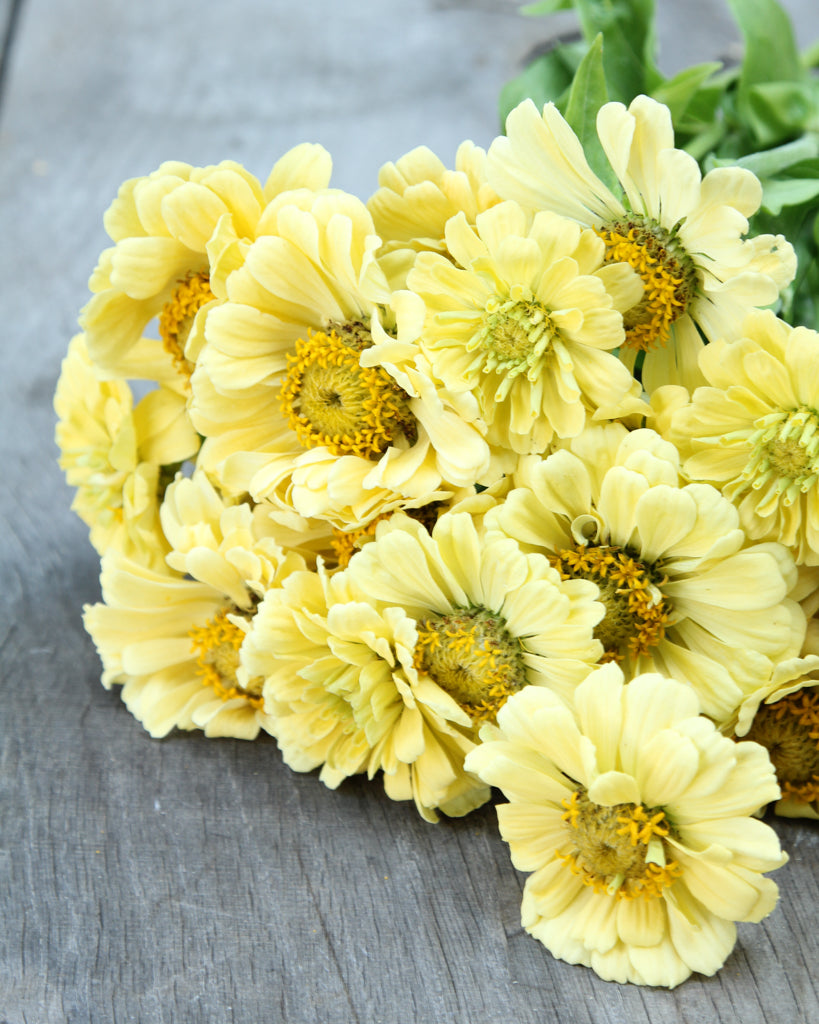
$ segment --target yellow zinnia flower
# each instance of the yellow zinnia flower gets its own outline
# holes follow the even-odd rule
[[[380,243],[364,205],[343,192],[301,190],[283,197],[265,211],[265,232],[247,249],[243,264],[227,277],[227,301],[210,309],[204,327],[206,341],[193,380],[192,420],[206,439],[199,462],[232,494],[245,493],[308,517],[323,517],[342,529],[356,528],[391,508],[420,505],[448,495],[448,488],[470,486],[489,472],[490,452],[478,429],[468,423],[443,388],[437,388],[418,365],[403,365],[400,374],[388,365],[364,360],[374,341],[388,341],[413,354],[421,316],[410,314],[394,339],[384,331],[394,320],[392,304],[410,305],[415,297],[392,291],[374,254]]]
[[[761,873],[780,867],[786,860],[774,831],[751,815],[780,793],[767,753],[756,743],[737,743],[719,734],[711,721],[701,716],[693,688],[655,674],[641,674],[627,683],[616,664],[594,670],[567,701],[546,689],[530,687],[511,697],[499,713],[497,727],[484,727],[481,744],[467,756],[466,765],[488,784],[500,787],[510,802],[498,807],[499,826],[517,869],[532,873],[525,883],[521,923],[559,959],[591,966],[603,979],[674,988],[693,972],[712,975],[721,967],[736,942],[735,921],[760,921],[775,908],[778,887]]]
[[[507,117],[507,136],[496,139],[488,151],[487,178],[500,195],[536,210],[553,210],[595,230],[606,244],[607,260],[627,262],[639,272],[646,286],[644,298],[625,315],[627,338],[621,357],[632,367],[638,350],[646,350],[641,380],[649,393],[662,384],[681,384],[691,389],[703,382],[696,361],[703,344],[699,330],[711,341],[726,335],[752,308],[770,305],[795,274],[796,262],[792,246],[781,236],[764,235],[745,239],[749,217],[760,207],[762,192],[760,183],[747,169],[717,168],[702,177],[694,157],[675,147],[669,108],[645,96],[638,96],[627,109],[620,103],[606,103],[597,114],[597,134],[622,192],[615,195],[591,170],[578,139],[552,103],[545,106],[541,115],[530,99],[522,103]]]
[[[259,602],[268,590],[278,586],[291,572],[305,569],[303,557],[277,544],[275,526],[261,509],[224,502],[200,471],[192,479],[178,478],[169,488],[160,513],[170,549],[164,568],[148,568],[113,551],[102,556],[102,602],[85,608],[84,622],[103,660],[103,685],[121,684],[124,704],[155,738],[176,729],[204,729],[205,735],[253,739],[265,723],[260,679],[248,672],[242,651]]]
[[[173,366],[186,383],[197,355],[191,343],[198,333],[192,330],[199,310],[214,299],[208,245],[217,229],[234,239],[253,239],[266,204],[282,191],[299,187],[323,187],[329,182],[330,157],[320,146],[296,146],[275,165],[264,187],[239,164],[229,161],[200,169],[180,162],[166,162],[148,176],[126,180],[104,217],[106,230],[115,244],[103,252],[89,285],[94,294],[80,317],[94,362],[109,376],[152,379],[167,366]],[[158,318],[159,341],[141,338],[152,319]]]
[[[461,213],[446,223],[447,256],[428,252],[420,253],[407,280],[408,288],[422,298],[427,310],[419,344],[433,375],[454,395],[470,395],[475,401],[490,444],[520,453],[543,452],[554,437],[574,436],[583,428],[587,414],[599,418],[612,418],[646,409],[639,400],[639,385],[611,351],[624,342],[622,311],[634,304],[643,292],[639,278],[625,265],[603,266],[605,245],[592,231],[582,231],[574,222],[550,213],[528,216],[517,204],[507,201],[479,215],[473,229]]]
[[[468,141],[459,145],[454,170],[447,169],[441,160],[425,146],[417,147],[394,163],[384,164],[379,173],[379,188],[367,202],[377,233],[383,240],[382,252],[387,253],[402,249],[447,252],[445,229],[447,220],[462,212],[470,225],[474,225],[477,215],[499,202],[499,198],[486,182],[486,152]]]
[[[595,581],[607,611],[596,632],[610,658],[619,661],[628,675],[654,670],[690,683],[698,692],[704,712],[721,723],[731,717],[742,699],[768,679],[776,661],[799,654],[806,623],[800,607],[787,596],[796,581],[796,570],[787,549],[777,544],[748,545],[735,508],[712,486],[681,481],[677,449],[650,429],[628,431],[617,423],[591,427],[544,460],[534,456],[522,460],[507,498],[486,514],[487,529],[515,538],[526,550],[543,552],[565,578]]]
[[[55,391],[54,408],[59,418],[54,435],[61,453],[59,461],[69,485],[77,489],[72,508],[90,528],[90,541],[101,555],[111,548],[146,564],[160,563],[167,549],[159,524],[158,511],[163,490],[170,478],[167,468],[194,456],[200,443],[185,414],[185,398],[172,388],[161,387],[149,393],[134,407],[132,391],[126,381],[100,381],[90,360],[84,335],[77,335],[70,344]]]
[[[756,311],[746,318],[739,338],[714,342],[701,353],[700,366],[708,385],[695,390],[690,403],[673,411],[670,435],[683,455],[683,471],[690,479],[712,482],[737,507],[744,530],[753,539],[779,541],[791,549],[798,564],[819,565],[819,344],[819,333],[804,327],[790,327],[769,311]]]
[[[379,524],[375,538],[351,557],[348,568],[328,579],[297,576],[266,597],[259,610],[252,648],[256,653],[255,670],[265,675],[264,694],[273,734],[280,738],[288,763],[314,767],[325,756],[330,779],[366,768],[370,776],[383,769],[386,793],[394,799],[413,799],[423,817],[436,821],[437,812],[461,816],[488,799],[488,789],[463,769],[463,757],[475,744],[480,723],[493,720],[508,695],[530,682],[569,691],[602,653],[591,632],[603,609],[593,600],[594,587],[581,581],[562,583],[543,557],[524,555],[511,540],[484,543],[475,520],[466,513],[444,513],[431,530],[401,514]],[[366,757],[358,730],[367,740]]]

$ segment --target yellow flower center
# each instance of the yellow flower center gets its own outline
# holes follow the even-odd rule
[[[677,862],[667,860],[664,839],[670,835],[671,827],[662,810],[629,803],[606,806],[593,803],[582,787],[562,802],[565,812],[562,816],[567,825],[572,850],[559,856],[582,881],[599,893],[607,893],[617,899],[650,899],[658,897],[682,872]]]
[[[368,459],[377,457],[398,440],[413,444],[417,437],[415,421],[409,409],[408,397],[384,369],[377,367],[361,367],[359,360],[360,353],[369,343],[367,333],[340,327],[327,333],[316,332],[296,342],[295,353],[288,356],[289,369],[280,394],[280,407],[303,447],[307,449],[324,446],[337,456],[352,454]]]
[[[504,376],[504,380],[499,385],[495,400],[502,401],[506,396],[516,377],[525,372],[530,381],[535,381],[541,372],[544,356],[556,332],[547,309],[537,302],[494,295],[486,304],[482,325],[466,345],[467,351],[479,350],[483,361],[483,373],[495,372]]]
[[[527,683],[520,641],[512,637],[499,616],[483,608],[458,609],[449,615],[433,615],[417,624],[418,638],[414,654],[415,668],[426,673],[443,689],[452,696],[471,718],[475,726],[494,719],[509,696],[522,688]]]
[[[245,636],[244,631],[227,618],[228,610],[223,610],[200,627],[194,627],[188,632],[192,642],[191,652],[198,653],[196,673],[202,677],[203,685],[208,686],[224,701],[240,697],[255,709],[260,710],[263,706],[262,691],[263,677],[256,677],[245,687],[240,686],[237,680],[237,671],[240,661],[239,651]]]
[[[182,375],[189,379],[194,368],[192,363],[185,357],[184,350],[195,317],[199,309],[215,298],[209,287],[209,275],[205,272],[190,273],[183,279],[179,281],[170,299],[165,305],[159,317],[159,333],[166,351],[171,355],[176,370]]]
[[[698,275],[694,262],[679,242],[677,235],[679,224],[670,230],[646,217],[636,215],[609,223],[596,231],[606,244],[605,263],[627,263],[638,273],[644,284],[643,300],[624,314],[627,346],[643,350],[665,345],[669,339],[671,325],[686,312],[697,290]]]
[[[752,453],[742,473],[742,480],[747,481],[755,491],[772,484],[777,494],[784,494],[783,503],[789,505],[796,501],[800,493],[805,493],[814,487],[819,479],[819,412],[802,406],[794,411],[780,410],[756,421],[756,430],[747,438]]]
[[[655,581],[656,571],[631,557],[616,546],[594,546],[578,545],[574,548],[559,550],[549,559],[564,579],[583,578],[594,582],[600,590],[599,599],[606,609],[605,615],[595,630],[595,637],[601,641],[605,650],[603,661],[622,660],[627,654],[635,658],[646,653],[661,642],[670,619],[670,609]]]
[[[809,803],[819,800],[819,690],[813,686],[797,691],[772,704],[761,706],[745,739],[759,743],[767,748],[784,796],[800,802]]]

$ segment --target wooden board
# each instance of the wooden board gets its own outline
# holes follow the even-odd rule
[[[461,821],[427,825],[406,805],[389,802],[378,784],[353,780],[334,793],[283,766],[274,742],[207,741],[197,734],[152,741],[99,681],[100,664],[80,622],[81,606],[98,597],[98,566],[55,462],[51,400],[59,366],[86,295],[86,279],[106,241],[100,217],[121,181],[174,157],[202,165],[232,156],[262,177],[285,148],[304,140],[324,142],[336,159],[335,184],[367,197],[381,163],[425,142],[450,162],[461,138],[487,145],[496,131],[496,93],[542,33],[542,24],[520,19],[512,2],[359,1],[163,4],[155,0],[25,0],[12,38],[0,119],[0,286],[3,306],[0,454],[4,480],[0,493],[0,883],[0,1021],[4,1024],[162,1024],[285,1021],[289,1024],[542,1022],[553,1019],[580,1024],[818,1021],[819,836],[815,824],[776,823],[793,860],[780,874],[781,905],[761,926],[741,926],[738,946],[716,979],[694,978],[672,993],[606,984],[586,969],[557,962],[520,928],[519,906],[523,877],[512,870],[490,806]],[[709,58],[727,46],[725,14],[703,2],[661,6],[663,38],[669,49],[683,31],[690,60]],[[798,6],[803,44],[819,35],[819,16],[810,0]],[[12,8],[0,5],[0,30]]]

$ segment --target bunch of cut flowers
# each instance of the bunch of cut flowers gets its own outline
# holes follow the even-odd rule
[[[694,156],[676,145],[670,106],[642,92],[629,102],[601,102],[585,140],[553,103],[519,102],[487,152],[465,141],[451,170],[423,146],[382,168],[377,191],[366,201],[330,186],[331,158],[320,146],[304,144],[283,155],[264,184],[233,161],[202,168],[173,161],[124,184],[104,217],[112,245],[101,254],[55,395],[61,463],[101,561],[102,600],[86,608],[84,621],[103,662],[102,680],[154,738],[178,729],[249,740],[270,733],[291,769],[318,772],[329,788],[361,772],[429,820],[466,814],[503,790],[498,820],[516,868],[527,872],[522,924],[559,959],[589,965],[604,979],[665,987],[720,968],[736,943],[735,922],[762,920],[778,901],[771,872],[787,860],[761,811],[819,819],[819,335],[777,315],[798,271],[794,247],[783,235],[751,231],[763,187],[749,168],[723,163],[703,173]],[[580,65],[586,98],[600,45]]]

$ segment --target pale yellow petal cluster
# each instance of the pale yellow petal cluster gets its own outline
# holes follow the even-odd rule
[[[391,341],[414,354],[421,316],[411,313],[395,333],[394,303],[406,309],[413,299],[393,292],[374,254],[380,243],[367,210],[359,200],[342,192],[302,190],[282,196],[265,211],[261,225],[266,233],[248,247],[242,264],[227,279],[227,301],[209,310],[204,327],[205,342],[193,378],[192,420],[206,439],[199,462],[230,494],[244,494],[307,517],[321,517],[341,528],[356,528],[384,511],[425,503],[487,477],[491,453],[479,430],[461,415],[445,389],[438,386],[414,363],[393,374],[390,363],[366,361],[374,340]]]
[[[394,162],[385,164],[378,173],[379,188],[367,202],[377,232],[384,241],[382,252],[387,253],[403,249],[447,253],[446,222],[458,214],[465,216],[469,224],[474,225],[478,215],[497,203],[499,198],[486,182],[486,152],[471,142],[464,142],[458,148],[454,169],[448,169],[440,159],[425,146],[418,147]]]
[[[124,704],[154,737],[163,736],[173,729],[202,729],[208,737],[228,736],[253,740],[265,722],[261,693],[262,679],[248,671],[243,652],[247,636],[252,630],[256,607],[267,591],[280,585],[292,572],[305,570],[305,562],[296,552],[284,550],[275,540],[270,522],[244,505],[224,502],[200,471],[190,480],[180,476],[169,488],[160,513],[170,547],[164,568],[149,568],[110,550],[102,557],[102,602],[85,608],[85,624],[103,660],[103,685],[121,684]]]
[[[777,797],[779,790],[767,753],[757,744],[723,738],[712,722],[702,716],[692,688],[657,674],[642,674],[628,681],[613,663],[591,672],[568,700],[540,687],[528,687],[510,698],[498,714],[497,727],[485,726],[482,743],[467,758],[467,768],[503,791],[510,803],[498,807],[500,829],[517,869],[531,873],[524,887],[521,923],[558,958],[589,966],[605,980],[674,988],[693,972],[712,975],[720,968],[736,943],[735,921],[757,922],[774,910],[778,887],[762,874],[786,863],[775,832],[752,816],[759,806]]]
[[[593,580],[608,611],[597,630],[609,657],[619,662],[628,675],[655,670],[694,686],[704,711],[718,722],[726,722],[742,700],[766,681],[777,661],[798,655],[804,638],[805,614],[787,595],[797,580],[793,560],[786,548],[773,543],[749,544],[734,506],[709,484],[685,483],[679,472],[679,456],[674,446],[649,429],[629,431],[617,424],[590,427],[544,460],[534,456],[522,460],[509,496],[486,514],[487,527],[514,538],[527,550],[544,553],[566,578]]]
[[[639,399],[639,385],[613,352],[624,340],[622,312],[638,302],[643,290],[639,277],[625,265],[604,266],[605,246],[599,237],[566,218],[545,212],[530,216],[516,203],[506,201],[477,216],[474,228],[462,212],[446,223],[447,254],[420,252],[407,279],[408,288],[424,301],[425,317],[419,343],[433,376],[453,394],[471,397],[476,403],[481,426],[492,446],[524,454],[544,451],[555,437],[569,437],[581,432],[587,417],[603,419],[647,411]]]
[[[167,467],[180,463],[195,454],[199,440],[186,418],[184,398],[170,388],[161,387],[145,396],[134,408],[132,391],[126,381],[98,379],[83,335],[77,335],[72,341],[62,367],[53,402],[58,418],[54,436],[60,451],[60,465],[70,486],[77,488],[72,508],[90,528],[90,541],[101,555],[111,548],[148,565],[163,560],[167,547],[158,520],[159,500],[167,479]]]
[[[300,146],[286,154],[274,168],[264,187],[239,164],[229,161],[201,169],[179,162],[165,162],[152,174],[125,182],[105,216],[105,228],[115,244],[104,251],[89,284],[94,295],[83,311],[81,320],[94,361],[107,375],[153,379],[174,369],[185,379],[191,374],[193,353],[188,345],[197,311],[212,300],[208,247],[218,227],[226,249],[228,236],[234,241],[254,238],[264,209],[279,192],[312,182],[319,188],[329,182],[330,159],[320,146]],[[157,316],[163,343],[141,344],[143,333]]]
[[[279,590],[268,592],[258,612],[252,641],[254,671],[264,676],[265,709],[289,764],[304,771],[323,764],[323,777],[335,786],[342,777],[365,769],[371,777],[382,770],[386,792],[395,800],[413,799],[422,816],[463,815],[489,797],[486,788],[462,768],[465,754],[474,747],[481,722],[492,721],[509,694],[530,683],[568,693],[602,653],[591,633],[603,609],[594,600],[594,587],[582,581],[563,583],[542,556],[524,554],[513,541],[499,538],[487,544],[480,530],[480,517],[453,511],[440,516],[431,531],[403,514],[378,523],[375,537],[351,556],[346,569],[333,575],[293,574]]]
[[[798,564],[819,565],[819,355],[819,334],[805,327],[791,327],[767,310],[751,313],[739,328],[739,335],[713,342],[702,351],[699,364],[707,384],[696,389],[689,402],[673,411],[669,430],[683,457],[683,471],[690,479],[711,482],[737,507],[743,528],[751,539],[778,541],[790,548]]]
[[[763,195],[758,180],[744,168],[717,168],[702,176],[694,158],[675,147],[669,108],[645,96],[638,96],[627,109],[620,103],[608,103],[599,110],[596,131],[618,183],[616,195],[592,172],[578,139],[552,103],[539,112],[530,99],[522,103],[508,116],[506,135],[495,140],[488,153],[487,175],[490,184],[503,199],[513,199],[532,210],[551,210],[596,230],[606,242],[609,260],[629,262],[646,282],[646,296],[625,317],[628,337],[623,359],[631,367],[638,349],[647,350],[641,375],[647,392],[666,384],[680,384],[692,389],[703,382],[696,359],[703,346],[700,331],[711,341],[727,334],[751,309],[775,303],[782,288],[793,279],[797,267],[793,247],[781,236],[768,235],[746,238],[749,217],[758,209]]]

